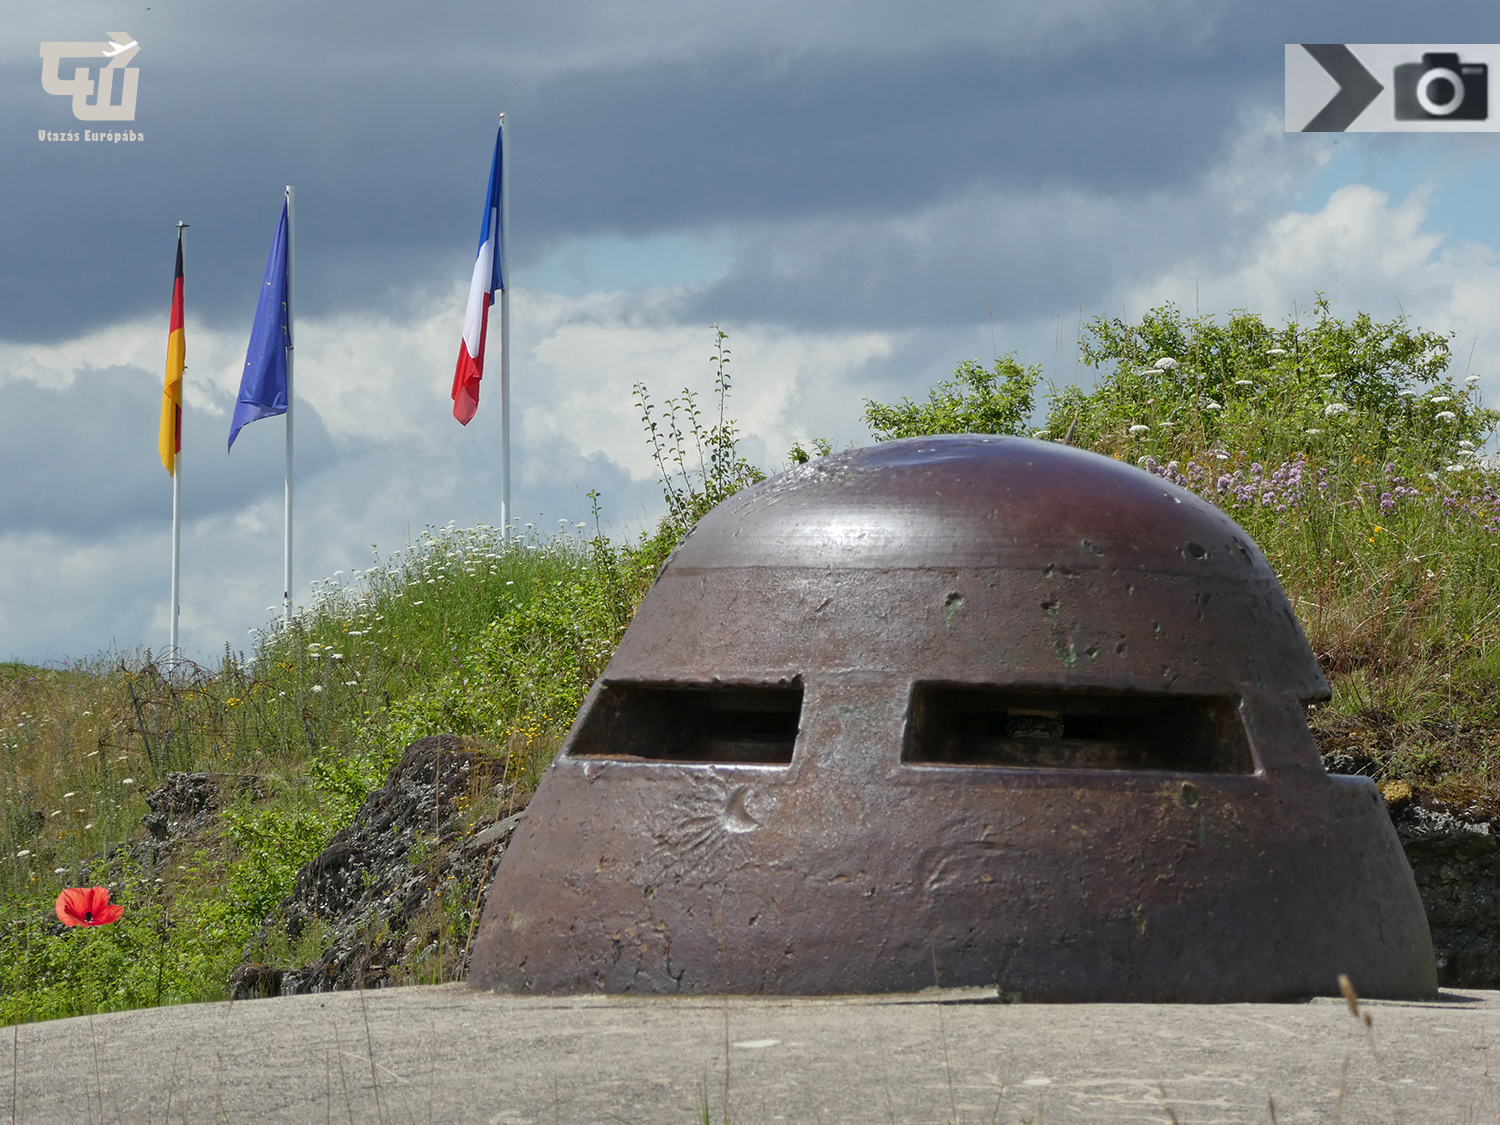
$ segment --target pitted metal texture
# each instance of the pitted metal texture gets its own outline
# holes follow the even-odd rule
[[[1329,993],[1346,972],[1364,996],[1419,997],[1436,989],[1430,938],[1412,877],[1372,783],[1324,773],[1301,708],[1329,690],[1272,569],[1244,531],[1210,503],[1128,465],[1059,445],[1017,438],[962,436],[901,440],[828,457],[737,494],[705,517],[668,561],[550,768],[497,874],[479,930],[470,976],[476,987],[528,992],[867,992],[992,983],[1003,996],[1042,1000],[1233,1001]]]

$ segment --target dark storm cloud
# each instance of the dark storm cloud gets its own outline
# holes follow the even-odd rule
[[[0,185],[9,213],[0,227],[0,338],[49,340],[166,305],[173,221],[193,223],[190,288],[198,313],[216,323],[249,316],[284,183],[298,186],[299,307],[305,315],[353,307],[393,310],[423,286],[448,284],[470,253],[495,109],[513,113],[514,264],[523,283],[525,265],[561,238],[837,216],[899,214],[979,187],[1078,187],[1121,196],[1152,190],[1165,176],[1190,177],[1211,157],[1245,101],[1278,99],[1283,16],[1262,8],[1251,35],[1243,9],[1190,26],[1170,16],[1121,23],[1120,5],[1081,6],[1040,51],[995,41],[986,24],[1004,24],[1010,9],[975,9],[971,41],[946,33],[924,46],[920,28],[885,30],[888,41],[845,48],[824,31],[801,43],[795,23],[708,46],[684,39],[679,57],[645,57],[634,40],[570,54],[569,41],[605,17],[596,6],[564,5],[547,17],[519,5],[448,5],[420,15],[409,6],[373,5],[358,12],[312,6],[185,6],[141,23],[140,145],[42,144],[35,129],[77,127],[66,100],[41,92],[36,59],[9,55],[0,76]],[[670,5],[655,5],[638,38],[671,23]],[[72,17],[46,35],[98,35]],[[1373,20],[1363,9],[1353,25],[1369,34]]]

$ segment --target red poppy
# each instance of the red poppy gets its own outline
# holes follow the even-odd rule
[[[58,897],[55,909],[58,918],[67,926],[82,925],[92,926],[110,924],[120,919],[123,913],[123,905],[109,904],[109,890],[105,887],[65,888]]]

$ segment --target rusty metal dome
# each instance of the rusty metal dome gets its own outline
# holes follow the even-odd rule
[[[1436,991],[1431,941],[1414,881],[1372,782],[1324,772],[1302,710],[1329,690],[1273,571],[1247,534],[1213,505],[1148,473],[1094,454],[1035,440],[970,435],[901,440],[827,457],[740,493],[706,516],[667,562],[539,788],[489,893],[470,972],[475,987],[531,992],[837,993],[985,984],[1024,1000],[1259,1001],[1334,991],[1341,972],[1366,996],[1415,997]]]

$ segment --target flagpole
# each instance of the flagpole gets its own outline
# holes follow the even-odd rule
[[[169,667],[175,667],[180,660],[179,637],[180,595],[180,526],[181,472],[182,454],[180,448],[174,452],[173,465],[171,593],[169,640]],[[184,244],[187,224],[178,220],[180,244]],[[181,413],[179,404],[177,445],[180,444],[180,425]],[[186,366],[185,362],[182,369],[185,375]]]
[[[501,293],[501,442],[502,470],[501,523],[505,535],[509,537],[511,526],[511,481],[509,352],[510,334],[509,303],[511,276],[508,268],[509,222],[508,218],[510,194],[508,183],[509,179],[510,149],[508,143],[506,113],[499,114],[501,140],[501,183],[500,248],[502,288]]]
[[[286,387],[285,513],[284,536],[284,619],[289,624],[292,618],[293,500],[293,383],[294,334],[293,321],[294,231],[293,209],[294,193],[292,185],[285,188],[287,215],[287,300]]]

